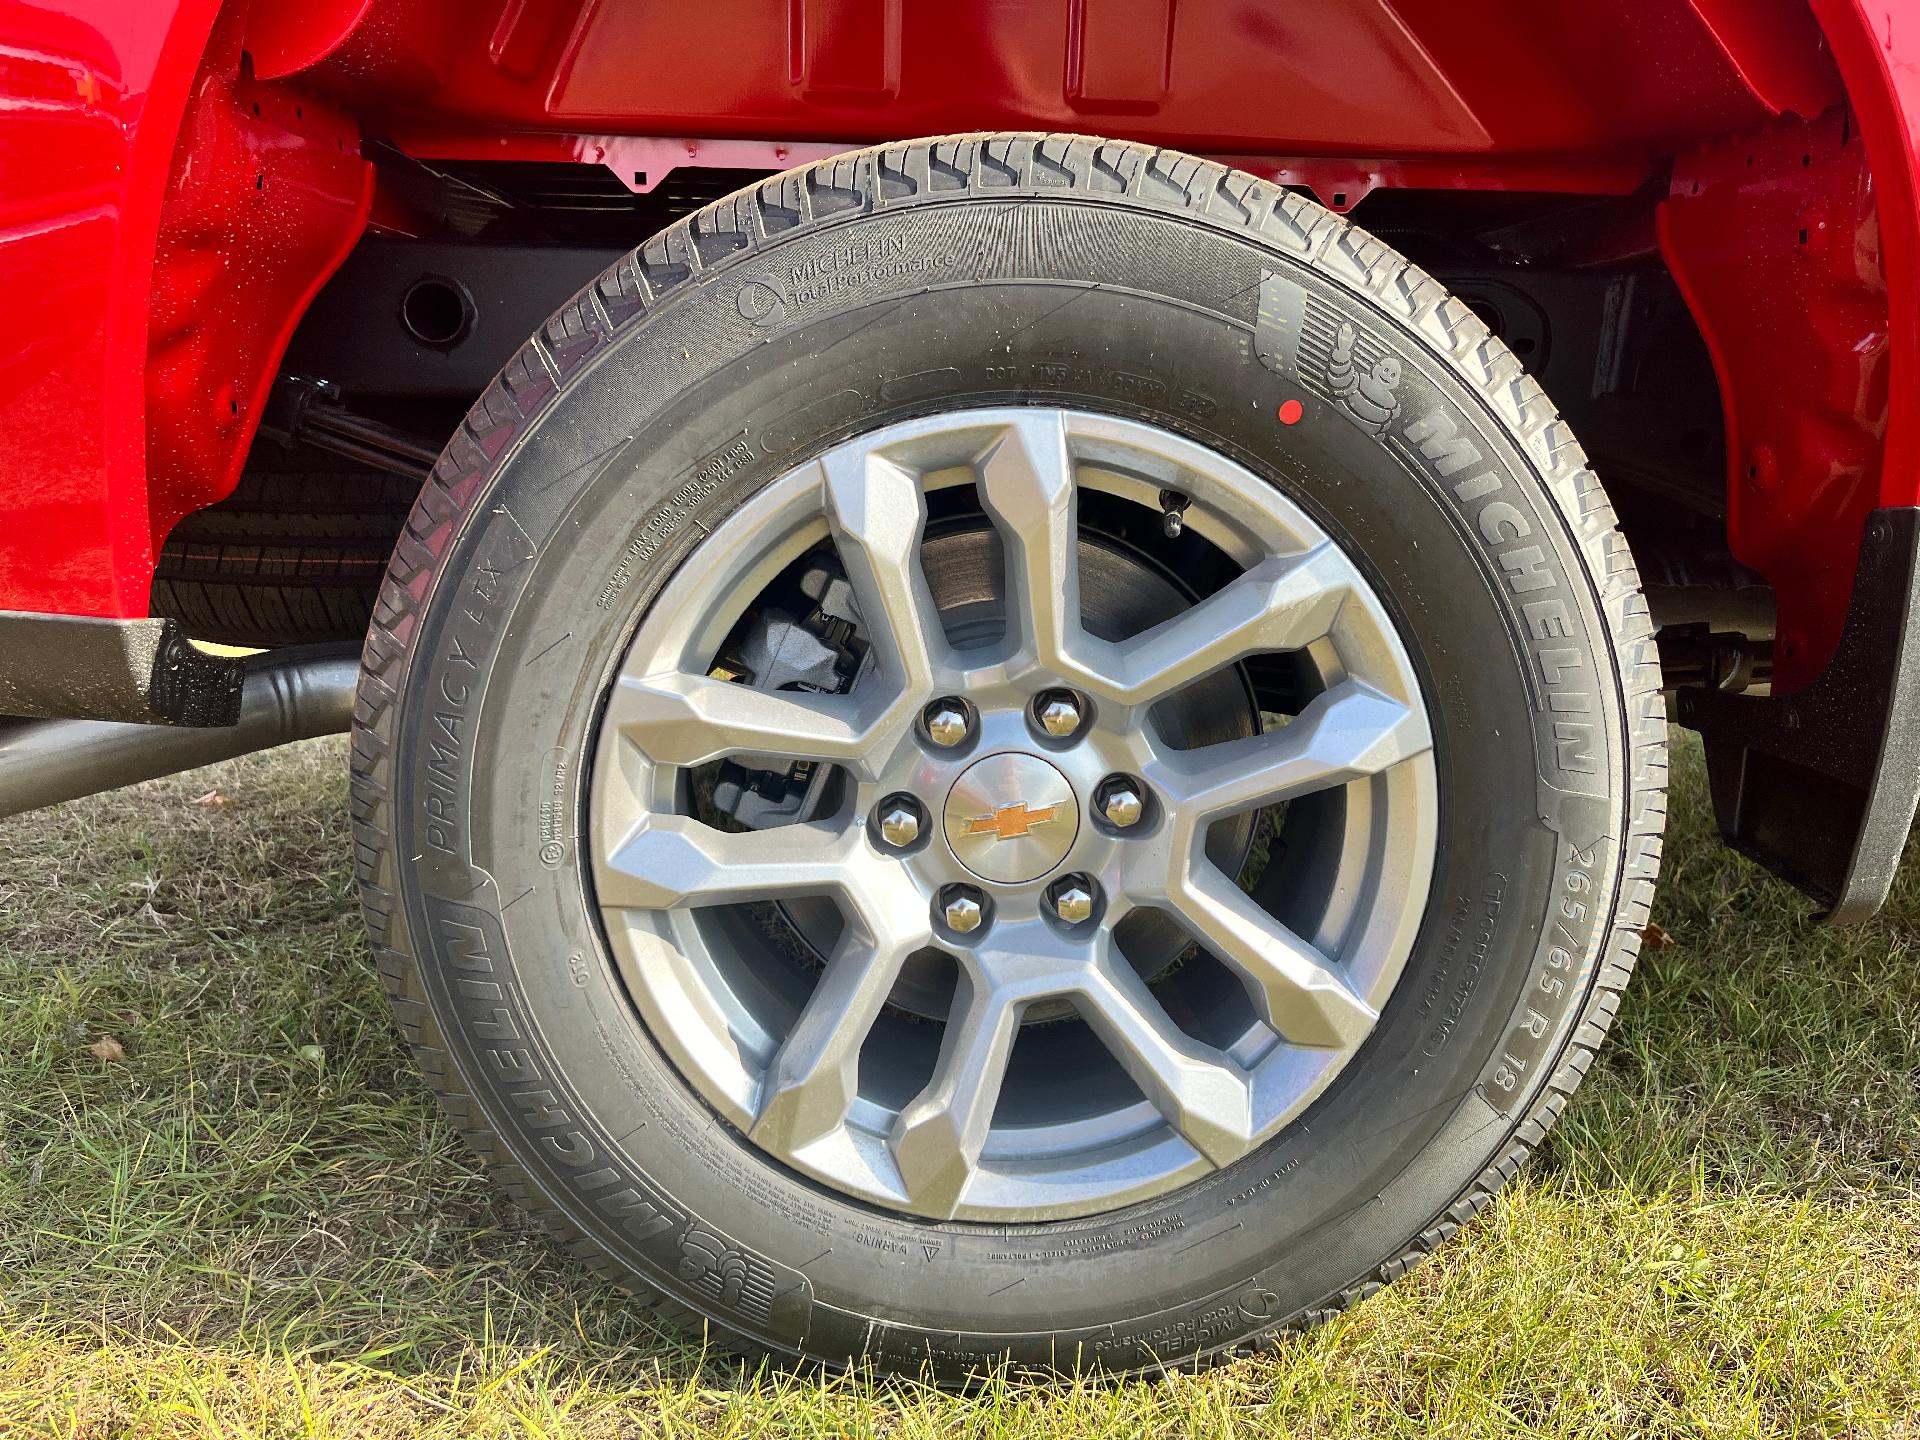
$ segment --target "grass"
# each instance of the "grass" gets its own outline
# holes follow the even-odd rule
[[[1673,943],[1649,950],[1603,1059],[1540,1159],[1442,1258],[1310,1338],[1201,1376],[1122,1386],[995,1384],[965,1397],[861,1377],[828,1382],[735,1367],[653,1327],[610,1288],[555,1252],[475,1172],[394,1041],[360,931],[348,866],[343,743],[325,740],[0,824],[0,1433],[112,1436],[610,1435],[1544,1434],[1920,1435],[1920,864],[1909,863],[1887,916],[1851,933],[1806,928],[1799,901],[1713,841],[1696,749],[1680,746],[1669,867],[1656,917]]]

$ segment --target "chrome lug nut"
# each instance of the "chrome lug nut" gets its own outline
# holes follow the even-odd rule
[[[921,831],[921,818],[918,805],[904,797],[897,797],[885,802],[880,812],[878,827],[881,838],[888,847],[904,850],[918,839]]]
[[[985,917],[984,905],[978,892],[971,887],[958,885],[949,887],[940,895],[940,911],[943,921],[950,930],[960,934],[970,933],[979,928]]]
[[[928,736],[936,745],[946,748],[957,746],[967,738],[970,726],[967,710],[959,701],[951,698],[934,701],[924,712],[924,723]]]
[[[1036,703],[1035,714],[1042,729],[1049,735],[1056,738],[1068,738],[1081,727],[1082,711],[1078,697],[1067,691],[1056,690],[1042,694]]]
[[[1098,795],[1099,811],[1109,824],[1117,828],[1128,828],[1138,823],[1144,812],[1144,800],[1141,788],[1128,777],[1112,777],[1101,785]]]
[[[1067,924],[1076,925],[1087,921],[1093,915],[1095,900],[1091,882],[1082,877],[1074,876],[1057,883],[1050,893],[1050,901],[1058,917]]]

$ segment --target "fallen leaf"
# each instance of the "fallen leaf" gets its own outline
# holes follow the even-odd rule
[[[1659,924],[1650,922],[1641,931],[1644,945],[1650,949],[1662,949],[1669,948],[1677,944],[1676,939]]]
[[[199,807],[218,810],[228,808],[232,803],[231,799],[217,789],[209,791],[189,802]]]
[[[103,1036],[89,1047],[89,1051],[94,1057],[103,1062],[119,1061],[125,1057],[125,1049],[118,1040],[110,1036]]]

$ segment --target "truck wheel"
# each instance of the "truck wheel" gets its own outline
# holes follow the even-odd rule
[[[1221,166],[1132,144],[1014,134],[890,145],[775,177],[682,220],[603,275],[533,338],[472,411],[410,516],[367,639],[354,749],[357,840],[366,913],[400,1024],[457,1124],[522,1203],[592,1267],[739,1350],[964,1377],[983,1363],[1131,1371],[1199,1362],[1327,1316],[1409,1269],[1473,1214],[1538,1143],[1590,1062],[1632,966],[1658,859],[1666,760],[1656,658],[1634,570],[1603,493],[1541,391],[1461,303],[1382,244],[1304,199]]]

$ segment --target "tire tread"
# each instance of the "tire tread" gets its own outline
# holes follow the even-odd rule
[[[1181,1362],[1181,1369],[1252,1353],[1340,1314],[1422,1263],[1484,1209],[1544,1139],[1592,1062],[1636,962],[1658,872],[1666,808],[1666,719],[1653,631],[1633,560],[1604,489],[1544,391],[1469,309],[1416,266],[1322,206],[1241,171],[1140,144],[1062,135],[1001,134],[949,137],[884,146],[782,173],[692,214],[649,240],[584,290],[523,348],[472,409],[433,471],[397,545],[367,632],[352,740],[352,797],[358,886],[380,972],[399,1028],[458,1131],[513,1198],[582,1263],[622,1285],[669,1323],[705,1327],[714,1342],[750,1360],[770,1354],[762,1344],[712,1324],[618,1265],[537,1191],[465,1089],[431,1009],[397,900],[397,859],[390,840],[392,742],[399,675],[442,556],[514,441],[542,414],[567,379],[708,266],[794,228],[925,197],[1003,196],[1015,189],[1109,194],[1245,229],[1320,268],[1424,338],[1511,426],[1578,542],[1612,645],[1624,699],[1629,795],[1614,910],[1593,985],[1555,1067],[1481,1174],[1400,1252],[1338,1292],[1250,1336]]]

